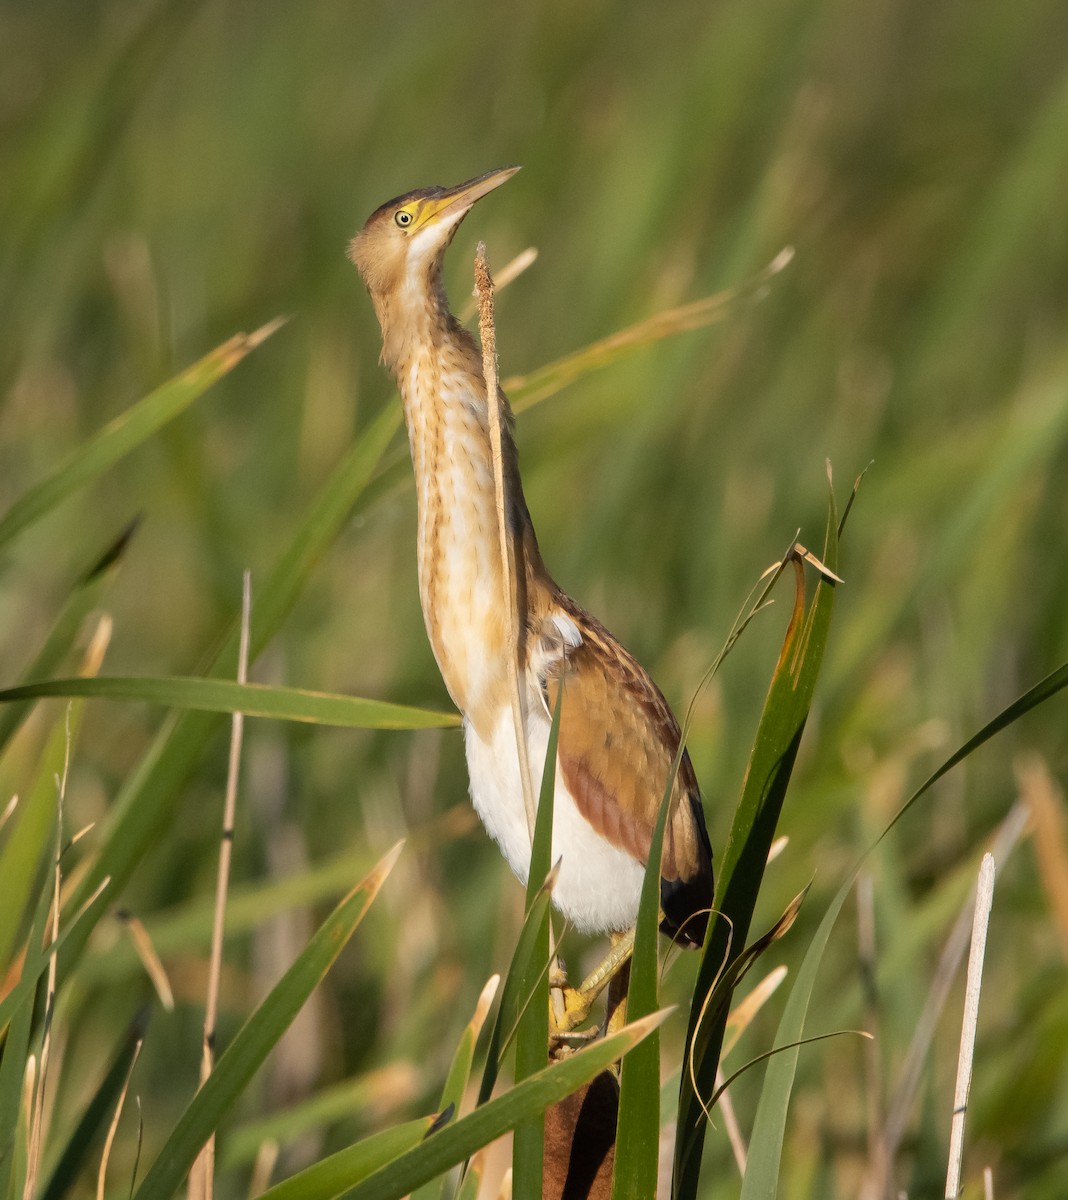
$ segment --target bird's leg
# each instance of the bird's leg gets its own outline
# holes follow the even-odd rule
[[[557,1021],[555,1031],[559,1036],[570,1033],[586,1020],[595,1000],[616,975],[628,964],[633,951],[634,933],[632,928],[624,934],[612,934],[612,945],[607,955],[587,977],[578,988],[565,987],[563,991],[564,1011]]]
[[[610,1036],[618,1032],[627,1022],[627,1005],[630,977],[630,959],[622,963],[609,982],[604,1023],[604,1036]]]

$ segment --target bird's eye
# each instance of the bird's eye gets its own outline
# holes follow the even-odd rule
[[[402,228],[406,228],[411,225],[413,218],[411,212],[401,209],[395,215],[395,223]]]

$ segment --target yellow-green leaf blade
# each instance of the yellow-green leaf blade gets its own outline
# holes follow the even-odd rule
[[[67,599],[39,650],[22,674],[21,683],[41,678],[50,674],[70,651],[87,617],[100,601],[102,595],[128,545],[137,525],[133,521],[74,583]],[[0,711],[0,752],[5,747],[33,705],[28,702],[24,704],[9,704]]]
[[[330,1200],[352,1185],[353,1180],[367,1177],[422,1141],[432,1126],[434,1118],[426,1117],[417,1119],[372,1135],[325,1158],[270,1188],[260,1196],[260,1200]]]
[[[833,574],[837,569],[839,529],[833,490],[829,493],[827,521],[822,563],[829,574],[821,574],[813,600],[806,609],[803,575],[799,560],[794,609],[761,716],[742,791],[720,867],[714,904],[714,918],[702,955],[686,1041],[686,1056],[692,1055],[694,1070],[683,1072],[679,1095],[673,1193],[677,1200],[697,1200],[706,1123],[702,1099],[712,1095],[730,994],[725,995],[715,1016],[703,1018],[702,1007],[726,961],[728,968],[743,954],[769,850],[806,722],[823,657],[834,604]]]
[[[121,894],[134,869],[173,816],[186,779],[221,723],[217,715],[193,710],[171,715],[120,791],[111,808],[102,849],[76,887],[70,903],[81,905],[105,876],[110,877],[116,894]],[[264,583],[257,588],[251,627],[251,658],[255,658],[275,635],[322,554],[339,533],[358,498],[363,493],[401,421],[399,406],[387,408],[371,423],[318,494],[289,545]],[[239,621],[236,613],[212,666],[212,675],[230,679],[236,674]],[[79,959],[84,944],[84,935],[71,941],[66,969]]]
[[[222,679],[174,676],[102,677],[39,681],[0,691],[0,703],[55,697],[75,697],[146,702],[174,708],[219,713],[240,712],[247,716],[352,728],[385,729],[419,729],[457,726],[460,719],[454,714],[345,695]]]
[[[219,1059],[214,1070],[183,1113],[136,1194],[137,1200],[168,1200],[177,1190],[200,1150],[251,1079],[342,950],[379,891],[402,849],[399,842],[335,909],[275,987],[253,1013]]]
[[[597,1041],[574,1055],[553,1064],[515,1085],[512,1089],[457,1121],[433,1133],[421,1144],[358,1184],[346,1195],[348,1200],[398,1200],[426,1181],[435,1178],[523,1121],[540,1113],[578,1089],[647,1036],[665,1020],[671,1010],[664,1010],[627,1026],[617,1034]]]
[[[75,491],[91,482],[187,408],[217,381],[231,371],[242,359],[276,330],[282,322],[275,320],[251,334],[237,334],[124,412],[71,453],[47,476],[18,499],[0,520],[0,547]]]

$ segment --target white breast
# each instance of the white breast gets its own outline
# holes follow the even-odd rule
[[[600,838],[579,812],[556,767],[552,860],[561,862],[553,905],[582,932],[622,931],[632,927],[636,920],[644,869],[633,857]],[[474,807],[520,881],[525,884],[529,870],[530,849],[511,708],[501,710],[488,740],[483,740],[465,721],[465,745]],[[527,740],[535,798],[539,793],[550,725],[540,710],[528,713]]]

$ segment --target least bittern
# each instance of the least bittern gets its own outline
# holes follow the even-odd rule
[[[631,654],[555,583],[543,563],[522,488],[510,420],[503,431],[503,472],[511,570],[517,607],[518,646],[508,640],[486,391],[480,348],[450,312],[442,281],[443,254],[471,206],[518,170],[506,167],[453,187],[415,190],[378,207],[352,242],[349,252],[369,292],[383,333],[382,359],[398,381],[409,435],[417,495],[419,588],[427,632],[447,689],[462,714],[473,805],[520,881],[527,878],[531,846],[511,704],[513,654],[526,690],[526,741],[537,794],[558,689],[564,685],[555,782],[553,859],[560,862],[553,903],[580,931],[618,933],[633,928],[659,805],[681,738],[680,727],[658,687]],[[685,751],[674,784],[673,813],[666,831],[661,878],[662,929],[686,946],[702,944],[712,897],[712,859],[698,783]],[[603,987],[603,971],[586,990]]]

